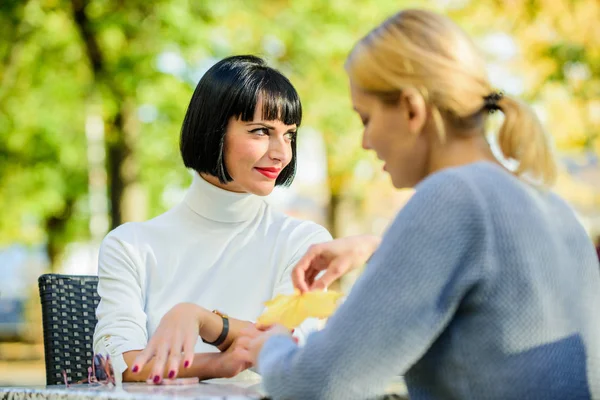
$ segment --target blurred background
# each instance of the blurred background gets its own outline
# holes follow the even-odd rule
[[[178,150],[179,130],[194,87],[204,72],[220,58],[234,54],[250,53],[260,55],[290,78],[302,97],[305,117],[298,137],[299,175],[290,189],[278,189],[268,200],[288,214],[325,224],[335,237],[358,233],[382,233],[403,200],[402,194],[394,191],[376,159],[360,149],[361,125],[351,109],[343,63],[354,42],[389,15],[405,7],[424,7],[448,14],[473,36],[488,62],[490,79],[497,88],[524,98],[534,106],[555,140],[561,173],[555,190],[570,202],[593,241],[600,233],[600,12],[599,0],[233,0],[0,0],[0,385],[45,384],[37,277],[42,273],[95,274],[98,245],[106,233],[123,222],[151,219],[180,201],[192,177],[183,167]],[[494,115],[490,135],[502,115]],[[341,284],[347,291],[353,277]]]

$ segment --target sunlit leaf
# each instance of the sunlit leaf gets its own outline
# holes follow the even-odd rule
[[[260,325],[269,326],[275,324],[279,324],[283,325],[289,329],[295,328],[308,318],[327,318],[332,315],[337,307],[339,299],[343,296],[341,293],[330,291],[317,291],[307,292],[302,294],[297,290],[291,295],[279,295],[275,298],[265,303],[267,310],[258,318],[257,323]]]

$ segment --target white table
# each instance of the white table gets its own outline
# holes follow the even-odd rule
[[[120,389],[112,386],[102,385],[72,384],[68,388],[63,385],[31,387],[0,387],[0,400],[140,400],[164,400],[173,398],[195,400],[238,400],[261,399],[266,398],[259,381],[240,382],[233,382],[225,380],[213,380],[191,385],[173,386],[149,385],[145,383],[124,383]],[[406,387],[399,377],[389,387],[386,395],[381,399],[398,400],[408,399]]]
[[[0,400],[95,400],[99,399],[108,400],[159,400],[176,398],[181,399],[208,400],[224,399],[235,400],[260,399],[264,397],[259,383],[250,384],[230,383],[201,383],[192,385],[172,386],[157,386],[144,383],[124,383],[121,389],[112,386],[100,385],[74,384],[67,388],[63,385],[34,387],[0,387]]]

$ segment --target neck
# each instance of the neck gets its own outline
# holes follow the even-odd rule
[[[483,134],[465,135],[455,134],[447,131],[446,141],[442,143],[436,140],[432,147],[428,168],[428,175],[443,169],[472,163],[482,161],[488,161],[501,165],[493,153],[488,143]]]
[[[246,193],[246,191],[237,184],[235,182],[221,183],[219,179],[215,176],[209,174],[201,173],[200,176],[206,181],[210,183],[214,186],[218,187],[224,190],[237,193]]]

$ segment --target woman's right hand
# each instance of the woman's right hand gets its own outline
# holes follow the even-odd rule
[[[168,371],[167,376],[172,379],[177,376],[181,362],[183,361],[184,368],[190,368],[194,359],[194,350],[199,334],[199,327],[202,322],[203,314],[208,312],[200,306],[190,303],[180,303],[175,306],[162,317],[158,327],[145,348],[136,358],[132,367],[132,372],[137,373],[142,370],[145,364],[154,359],[151,378],[155,383],[160,383],[166,366]]]
[[[293,286],[298,289],[303,293],[312,290],[320,290],[324,289],[337,279],[353,269],[362,266],[370,257],[375,252],[381,241],[380,237],[369,235],[361,235],[337,239],[329,242],[312,245],[307,252],[300,260],[295,267],[292,273]],[[316,276],[322,271],[326,271],[323,275],[315,280]]]

